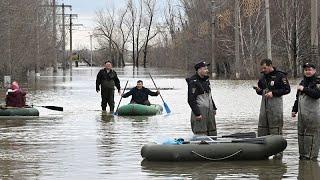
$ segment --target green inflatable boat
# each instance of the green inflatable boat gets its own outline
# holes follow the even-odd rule
[[[39,112],[36,108],[30,107],[21,108],[11,107],[3,107],[3,105],[0,109],[0,116],[39,116]]]
[[[157,104],[153,104],[149,106],[145,105],[137,104],[129,104],[119,107],[118,111],[118,115],[123,116],[149,116],[154,115],[161,114],[163,110],[162,106]]]
[[[209,160],[213,161],[232,160],[259,160],[268,159],[268,157],[276,154],[281,152],[285,149],[287,145],[287,141],[283,137],[279,135],[271,135],[255,138],[233,139],[220,140],[216,140],[213,142],[199,141],[191,142],[184,142],[181,144],[152,144],[144,145],[141,150],[141,155],[145,160],[152,161],[198,161]]]

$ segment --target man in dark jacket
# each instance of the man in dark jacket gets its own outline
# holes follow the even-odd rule
[[[130,102],[132,104],[136,104],[149,105],[147,106],[151,105],[148,99],[148,96],[157,96],[161,93],[159,91],[153,92],[147,88],[146,89],[143,85],[143,81],[138,79],[136,87],[133,88],[128,92],[122,95],[123,98],[128,98],[126,97],[132,96],[132,98]]]
[[[282,96],[290,93],[290,86],[286,76],[286,73],[278,70],[272,65],[272,61],[269,59],[263,59],[260,64],[261,66],[261,72],[264,74],[258,82],[258,87],[254,87],[257,94],[262,96],[259,118],[258,129],[258,136],[275,135],[282,135],[283,123],[283,101]],[[282,159],[282,152],[274,156],[275,159]]]
[[[105,67],[99,71],[98,75],[97,73],[96,84],[96,88],[97,94],[100,90],[100,85],[101,87],[101,96],[102,100],[101,105],[103,111],[106,111],[107,104],[109,104],[110,108],[110,112],[113,112],[115,103],[114,102],[114,87],[115,85],[117,89],[119,94],[120,94],[120,82],[116,72],[112,69],[112,64],[110,61],[106,61],[105,63]]]
[[[191,127],[194,134],[198,134],[216,136],[217,134],[215,117],[217,108],[216,107],[211,95],[211,90],[209,78],[208,73],[208,67],[206,67],[210,65],[203,61],[198,63],[194,67],[197,73],[191,77],[186,79],[188,86],[188,103],[192,110],[191,115]]]
[[[297,112],[298,114],[298,139],[300,159],[303,160],[310,160],[317,161],[319,151],[320,143],[320,78],[316,76],[316,67],[314,64],[306,63],[303,65],[304,71],[304,78],[300,83],[297,89],[296,99],[292,111],[292,117],[296,117]]]

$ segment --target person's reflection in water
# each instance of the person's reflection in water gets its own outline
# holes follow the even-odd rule
[[[247,161],[236,161],[202,162],[152,162],[145,160],[141,161],[142,171],[148,173],[152,177],[156,177],[163,176],[168,178],[179,178],[206,179],[243,179],[244,177],[248,179],[258,177],[262,180],[274,180],[281,179],[287,170],[287,166],[281,161],[277,160]]]
[[[283,175],[287,172],[287,167],[283,162],[282,164],[282,160],[269,160],[267,161],[271,164],[267,164],[265,167],[262,162],[261,166],[260,164],[259,176],[259,180],[279,180],[283,179]]]
[[[314,161],[300,160],[299,163],[299,170],[298,179],[301,180],[318,180],[320,177],[320,170],[319,163]]]
[[[107,111],[103,111],[101,114],[101,121],[108,122],[113,120],[114,119],[114,115],[106,112]]]

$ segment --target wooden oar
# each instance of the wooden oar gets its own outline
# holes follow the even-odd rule
[[[56,111],[63,111],[63,107],[57,106],[46,106],[32,105],[33,106],[37,107],[41,107]]]
[[[113,114],[114,115],[118,115],[118,109],[122,99],[122,95],[121,97],[116,110]],[[128,82],[128,79],[127,81],[124,88],[123,93],[125,92]]]
[[[165,101],[164,100],[161,94],[160,95],[160,96],[163,102],[164,107],[167,113],[171,113],[171,111],[169,107]],[[149,74],[149,75],[156,89],[158,90],[158,89],[150,73]]]

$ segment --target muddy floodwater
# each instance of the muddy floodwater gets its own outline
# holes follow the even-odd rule
[[[160,88],[162,96],[171,109],[172,113],[148,117],[127,117],[111,116],[100,111],[100,95],[95,90],[95,81],[99,68],[74,68],[71,77],[70,72],[57,74],[43,73],[37,78],[29,78],[28,83],[24,88],[28,89],[28,104],[43,105],[64,106],[64,112],[54,111],[39,107],[40,117],[16,118],[12,117],[0,119],[0,179],[120,179],[272,179],[320,179],[320,170],[318,162],[298,161],[297,120],[290,117],[291,110],[295,97],[295,90],[299,80],[290,80],[292,92],[284,97],[284,136],[287,140],[288,144],[282,160],[275,160],[223,162],[148,162],[143,160],[140,154],[141,147],[148,142],[162,140],[172,137],[181,137],[186,138],[192,135],[190,127],[190,109],[187,103],[187,85],[185,80],[186,74],[177,71],[157,69],[143,69],[133,72],[131,66],[124,69],[116,69],[121,82],[122,87],[129,81],[128,86],[133,87],[139,79],[143,80],[145,87],[155,88],[148,74],[152,73],[154,80]],[[218,109],[216,118],[218,134],[223,135],[239,132],[246,132],[257,131],[260,102],[260,98],[251,87],[257,81],[211,80],[213,98]],[[152,103],[162,104],[160,97],[149,97]],[[116,107],[121,97],[116,93],[115,97]],[[130,97],[122,100],[121,105],[129,103]],[[5,92],[3,89],[1,98]]]

